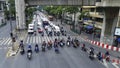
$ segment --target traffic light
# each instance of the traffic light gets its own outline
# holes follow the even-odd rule
[[[13,42],[16,42],[16,40],[14,36],[12,39]]]

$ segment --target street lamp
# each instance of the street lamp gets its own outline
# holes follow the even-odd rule
[[[13,35],[12,23],[11,16],[10,3],[8,3],[5,5],[9,8],[7,10],[9,11],[9,15],[10,25],[10,30],[11,30],[10,34],[12,41],[12,49],[14,52],[14,45],[15,37]]]
[[[64,16],[64,12],[65,8],[63,8],[62,10],[62,14],[61,25],[63,22]]]

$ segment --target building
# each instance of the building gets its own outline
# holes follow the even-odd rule
[[[119,5],[120,1],[120,0],[97,0],[96,3],[96,5],[94,6],[85,6],[81,7],[83,8],[83,11],[89,11],[90,15],[90,18],[88,20],[84,20],[84,24],[88,24],[93,25],[93,21],[94,23],[94,25],[95,27],[100,29],[101,31],[101,33],[100,42],[104,42],[105,43],[113,45],[111,44],[113,44],[114,32],[116,27],[120,27],[120,3]]]
[[[5,18],[4,11],[5,1],[0,0],[0,25],[3,23],[5,23]]]

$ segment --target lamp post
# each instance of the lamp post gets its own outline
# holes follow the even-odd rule
[[[62,14],[61,25],[63,23],[64,17],[64,12],[65,8],[63,8],[62,10]]]
[[[14,46],[15,38],[13,34],[12,23],[11,16],[10,3],[8,3],[5,5],[9,8],[7,10],[9,11],[9,15],[10,25],[10,32],[11,30],[10,34],[12,41],[12,49],[14,52]]]

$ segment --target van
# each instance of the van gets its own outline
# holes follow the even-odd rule
[[[34,24],[29,24],[28,30],[28,34],[33,34],[34,32]]]

